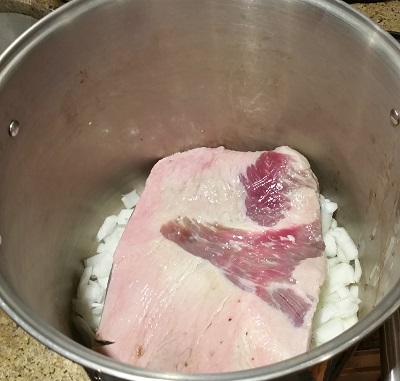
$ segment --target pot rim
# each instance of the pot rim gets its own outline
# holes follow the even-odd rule
[[[4,278],[0,276],[0,307],[21,327],[40,342],[52,350],[73,361],[87,368],[125,380],[168,380],[209,381],[248,380],[254,381],[269,380],[284,376],[294,372],[299,372],[328,359],[352,346],[377,328],[393,313],[400,307],[400,280],[396,282],[393,288],[371,312],[352,327],[334,339],[303,354],[275,364],[257,368],[234,372],[210,374],[186,374],[155,371],[123,364],[89,349],[69,338],[39,318],[29,309],[9,286]],[[69,2],[41,20],[19,37],[0,57],[0,89],[32,49],[55,30],[70,22],[71,18],[81,15],[98,7],[109,4],[108,0],[86,0]],[[322,9],[329,13],[333,14],[354,29],[367,31],[380,38],[381,46],[390,61],[400,70],[400,51],[395,39],[368,18],[350,6],[337,0],[327,0],[323,2],[316,0],[290,0],[294,2],[303,2]]]

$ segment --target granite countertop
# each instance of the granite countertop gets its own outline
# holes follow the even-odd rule
[[[4,312],[0,310],[0,380],[13,381],[88,381],[89,379],[84,370],[79,366],[50,351],[27,334],[6,316]],[[376,3],[354,4],[355,7],[367,15],[382,27],[388,30],[400,32],[400,0]],[[0,11],[15,11],[15,6],[17,2],[18,9],[23,13],[33,14],[40,17],[62,5],[64,1],[54,0],[0,0]]]
[[[59,0],[0,0],[0,12],[14,12],[28,15],[36,18],[40,18],[46,15],[64,4],[66,2]]]
[[[5,381],[90,381],[84,370],[79,366],[51,351],[38,342],[20,328],[0,309],[0,380]]]
[[[400,0],[395,0],[391,1],[372,3],[364,3],[354,4],[355,9],[356,8],[368,16],[377,23],[383,28],[387,30],[396,32],[400,32]]]

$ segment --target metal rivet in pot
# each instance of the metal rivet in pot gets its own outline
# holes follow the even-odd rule
[[[395,126],[399,125],[400,121],[400,115],[398,111],[394,109],[391,109],[390,114],[390,120],[393,126]]]
[[[20,126],[18,121],[14,120],[10,123],[9,128],[9,134],[13,137],[14,137],[18,134]]]

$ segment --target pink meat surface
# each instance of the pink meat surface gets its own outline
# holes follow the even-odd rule
[[[97,333],[97,339],[114,343],[101,347],[101,352],[120,361],[156,370],[190,373],[209,373],[233,371],[268,365],[305,352],[310,347],[311,323],[319,297],[319,290],[325,278],[326,270],[321,233],[318,184],[306,158],[286,146],[263,152],[236,152],[221,148],[199,148],[165,158],[156,164],[147,180],[145,189],[117,249],[101,323]]]

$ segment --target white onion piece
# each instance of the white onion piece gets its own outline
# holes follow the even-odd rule
[[[328,213],[332,215],[336,211],[338,207],[337,203],[333,202],[326,198],[325,199],[323,205],[323,207],[327,213]]]
[[[103,253],[105,254],[100,254],[93,257],[91,257],[91,259],[96,258],[96,262],[92,260],[93,264],[92,276],[93,275],[99,278],[105,277],[109,276],[113,263],[113,256],[107,253]]]
[[[89,282],[85,288],[84,290],[82,299],[86,300],[93,303],[94,302],[100,302],[102,299],[105,291],[102,288],[97,282],[91,281],[89,279]]]
[[[329,230],[323,237],[323,238],[325,245],[325,255],[328,257],[335,257],[337,254],[337,246],[335,238]]]
[[[79,299],[83,299],[83,295],[85,294],[86,285],[87,286],[89,281],[92,274],[92,268],[90,267],[86,267],[83,272],[78,286],[77,294],[77,298]]]
[[[103,310],[104,304],[100,303],[93,303],[92,306],[91,313],[95,315],[101,315]]]
[[[108,254],[98,254],[88,258],[84,260],[84,263],[85,267],[93,267],[101,262],[104,256]]]
[[[107,239],[106,237],[106,242],[104,242],[99,245],[97,249],[97,253],[100,254],[104,254],[109,253],[110,255],[114,255],[112,254],[115,250],[115,241],[112,239]]]
[[[339,263],[331,269],[329,274],[328,275],[328,281],[333,285],[341,284],[348,285],[355,282],[354,269],[350,264],[344,263]]]
[[[329,294],[324,295],[321,297],[321,301],[326,303],[331,302],[336,302],[340,300],[340,298],[339,294],[335,291]]]
[[[359,292],[359,287],[356,285],[352,285],[351,287],[350,285],[349,291],[354,298],[358,298]],[[356,270],[355,272],[355,278],[356,276]]]
[[[113,231],[111,235],[113,239],[117,239],[119,241],[121,238],[125,229],[125,227],[123,226],[117,226],[114,231]]]
[[[340,263],[345,263],[349,264],[350,262],[350,261],[346,255],[340,247],[338,247],[337,252],[337,257]]]
[[[340,283],[332,283],[329,278],[331,273],[331,269],[328,273],[320,294],[320,298],[322,303],[325,301],[328,301],[328,297],[335,295],[335,298],[340,298],[336,291],[340,288],[344,286],[344,284]],[[334,299],[329,299],[329,301],[333,300]]]
[[[314,333],[314,337],[317,343],[319,344],[324,343],[334,338],[340,334],[344,332],[345,329],[344,324],[342,320],[337,318],[337,319],[330,320],[321,325],[317,328],[315,329]]]
[[[333,317],[336,318],[348,318],[354,315],[358,312],[358,300],[352,297],[347,297],[349,298],[342,299],[340,300],[335,304],[337,308],[337,312],[335,313]]]
[[[133,212],[133,209],[122,209],[120,213],[119,213],[117,217],[118,217],[118,225],[126,225]]]
[[[328,258],[327,261],[328,267],[328,271],[335,266],[340,263],[340,260],[336,257],[331,257],[333,258]]]
[[[349,329],[352,326],[358,322],[358,319],[357,314],[354,314],[354,315],[347,318],[343,319],[342,320],[345,330]]]
[[[339,296],[340,299],[344,299],[349,297],[353,297],[353,296],[350,291],[348,287],[342,286],[344,287],[337,288],[336,292]]]
[[[107,254],[104,260],[101,264],[97,265],[93,268],[93,274],[98,278],[108,277],[111,271],[113,264],[113,257]]]
[[[101,242],[97,247],[96,252],[99,254],[107,252],[107,247],[104,242]]]
[[[97,280],[100,286],[104,288],[106,290],[108,285],[109,277],[110,276],[106,276],[104,277],[99,277]]]
[[[314,324],[320,325],[328,321],[337,313],[338,309],[336,306],[336,302],[330,302],[332,303],[327,303],[318,311],[316,313],[314,317]]]
[[[75,324],[82,335],[85,335],[85,329],[91,331],[95,331],[99,325],[103,309],[106,292],[113,263],[113,256],[124,230],[125,226],[128,222],[133,212],[131,208],[135,206],[139,198],[136,192],[134,191],[122,198],[126,209],[120,210],[119,214],[107,217],[100,228],[96,236],[99,243],[96,250],[97,254],[89,258],[84,261],[85,268],[83,272],[78,286],[77,299],[73,299],[72,303],[72,307],[77,315],[74,319]]]
[[[118,217],[114,215],[107,217],[102,225],[99,230],[96,237],[99,242],[109,235],[114,229],[116,226],[118,221]]]
[[[320,296],[320,300],[313,321],[313,345],[319,345],[331,339],[350,327],[358,321],[357,314],[359,308],[358,306],[361,301],[358,297],[359,289],[356,283],[360,280],[361,274],[361,269],[358,257],[358,249],[345,229],[337,226],[337,221],[329,214],[337,208],[333,202],[333,206],[328,199],[321,197],[321,222],[325,246],[325,250],[324,254],[327,259],[328,274],[325,282],[321,289]],[[329,221],[330,225],[328,229],[326,228]],[[327,332],[332,329],[331,333]]]
[[[75,312],[79,315],[85,318],[89,316],[91,312],[91,308],[90,303],[89,304],[86,300],[74,299],[72,301],[72,307]]]
[[[131,209],[131,208],[135,207],[138,202],[140,197],[139,196],[136,191],[137,190],[133,190],[133,191],[128,194],[127,194],[122,197],[122,201],[127,209]]]
[[[321,195],[320,194],[321,214],[321,219],[322,233],[325,234],[329,229],[331,225],[332,217],[337,208],[337,204],[333,202]]]
[[[358,257],[358,250],[356,246],[350,236],[347,232],[343,227],[337,227],[333,229],[332,230],[332,234],[336,239],[337,244],[339,249],[341,249],[343,253],[346,257],[348,261],[353,260]]]
[[[97,329],[99,325],[101,320],[101,316],[99,315],[92,315],[92,318],[90,322],[89,320],[89,325],[90,325],[93,331],[97,330]]]
[[[101,320],[101,316],[99,315],[95,315],[91,313],[90,316],[86,317],[86,318],[84,317],[83,319],[87,324],[90,328],[93,334],[97,329]]]
[[[124,227],[120,226],[117,226],[112,232],[112,233],[107,236],[104,240],[105,246],[107,252],[114,253],[116,249],[124,231]]]

